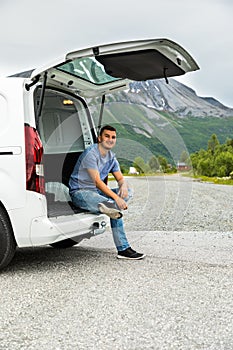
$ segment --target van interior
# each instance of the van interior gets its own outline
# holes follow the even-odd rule
[[[43,158],[44,170],[45,187],[48,209],[48,216],[53,217],[61,215],[69,215],[83,211],[73,206],[69,195],[68,182],[79,155],[83,152],[83,150],[95,141],[95,135],[93,123],[86,104],[84,100],[75,96],[57,90],[46,88],[44,92],[43,100],[43,104],[40,116],[36,117],[37,128],[39,132],[41,140],[43,144],[44,152]],[[37,112],[41,97],[41,88],[35,90],[35,110]]]

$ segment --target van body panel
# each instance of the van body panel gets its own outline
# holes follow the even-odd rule
[[[32,221],[39,217],[47,216],[47,207],[46,198],[44,195],[31,191],[26,191],[26,189],[24,193],[25,197],[25,202],[23,207],[11,209],[8,212],[12,225],[15,237],[18,247],[24,247],[32,245],[31,236],[32,234],[31,229]]]
[[[0,190],[0,200],[7,209],[8,210],[23,207],[25,204],[25,155],[24,128],[24,118],[23,89],[23,83],[22,79],[15,79],[1,79],[0,82],[0,181],[1,185]]]

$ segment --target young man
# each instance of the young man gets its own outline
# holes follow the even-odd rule
[[[129,189],[121,172],[119,164],[112,150],[116,143],[116,129],[109,124],[101,128],[98,139],[98,143],[91,146],[85,150],[79,158],[75,166],[69,182],[70,194],[72,201],[76,206],[94,213],[103,213],[109,216],[114,242],[118,252],[117,258],[124,259],[138,260],[144,258],[144,254],[138,253],[131,248],[126,237],[122,216],[122,211],[127,209],[127,200],[132,197],[131,190]],[[104,181],[111,172],[118,183],[118,188],[114,189],[110,189]]]

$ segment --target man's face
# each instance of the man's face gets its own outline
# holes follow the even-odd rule
[[[116,131],[104,130],[102,134],[98,138],[98,140],[102,147],[107,150],[110,150],[115,146],[116,142]]]

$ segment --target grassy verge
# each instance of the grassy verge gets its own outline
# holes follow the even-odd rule
[[[233,179],[223,178],[215,177],[199,176],[192,176],[193,178],[198,179],[201,181],[206,182],[210,182],[216,184],[233,185]]]

